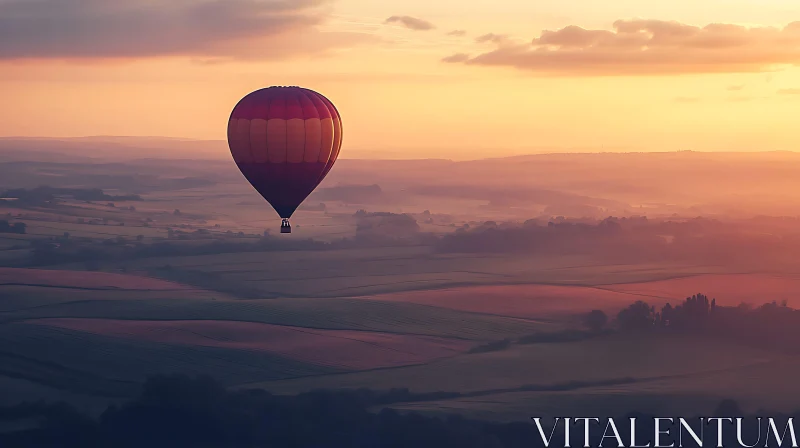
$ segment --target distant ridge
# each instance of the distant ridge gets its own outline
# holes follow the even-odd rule
[[[75,137],[46,137],[14,136],[0,137],[0,151],[6,160],[30,160],[31,156],[38,154],[40,159],[58,155],[59,160],[68,157],[101,160],[126,160],[146,158],[166,159],[187,158],[209,160],[230,160],[230,153],[226,141],[175,137],[143,136],[116,136],[98,135]],[[687,150],[665,151],[646,151],[623,148],[608,151],[602,148],[531,148],[529,153],[503,155],[491,157],[480,157],[477,150],[470,151],[462,157],[452,157],[450,151],[440,152],[431,149],[426,156],[409,157],[407,152],[399,150],[387,150],[351,149],[345,146],[341,155],[341,160],[360,161],[417,161],[440,162],[511,161],[540,160],[544,158],[568,158],[582,155],[596,157],[643,156],[719,156],[723,155],[745,157],[749,154],[788,156],[800,153],[788,150],[743,151],[709,151]],[[423,151],[419,149],[413,152],[417,154]],[[486,154],[493,152],[487,149]]]
[[[221,160],[231,157],[226,142],[219,140],[200,140],[154,137],[132,137],[91,136],[83,137],[48,138],[44,137],[0,137],[0,151],[6,160],[29,160],[38,154],[37,160],[55,156],[60,160],[73,158],[75,162],[88,159],[100,161],[116,161],[146,158],[183,158]]]

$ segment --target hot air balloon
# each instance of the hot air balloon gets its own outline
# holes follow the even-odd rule
[[[254,91],[240,100],[231,113],[228,126],[228,142],[233,158],[243,175],[282,218],[281,233],[291,233],[289,219],[300,205],[324,179],[337,159],[342,143],[342,127],[340,115],[334,105],[323,95],[305,88],[275,86]]]

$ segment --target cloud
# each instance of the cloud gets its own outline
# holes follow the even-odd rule
[[[454,36],[461,37],[466,35],[466,31],[464,30],[454,30],[447,33],[448,36]]]
[[[769,27],[746,27],[728,24],[712,24],[700,27],[670,21],[638,20],[616,20],[612,30],[589,30],[573,25],[554,31],[544,31],[530,42],[499,41],[486,37],[497,45],[496,49],[465,60],[455,60],[451,62],[485,66],[505,66],[538,73],[586,76],[683,74],[690,73],[732,73],[769,71],[779,66],[800,64],[800,22],[794,22],[783,28]]]
[[[131,58],[174,55],[188,55],[201,58],[234,57],[242,53],[261,58],[281,57],[292,51],[291,39],[286,36],[299,36],[307,32],[316,30],[315,26],[325,18],[324,7],[329,0],[172,0],[165,2],[154,0],[0,0],[0,59],[47,58],[75,59],[108,58]],[[326,39],[320,39],[316,46],[322,51],[332,44]],[[281,44],[262,45],[274,38]],[[256,43],[261,44],[256,52],[253,47]]]
[[[745,87],[745,85],[731,85],[733,86],[729,86],[725,89],[728,91],[740,91],[744,89]]]
[[[435,27],[433,24],[425,20],[408,16],[392,16],[385,21],[386,24],[398,23],[407,28],[418,31],[425,31],[434,29]]]
[[[477,37],[475,40],[478,43],[486,43],[488,42],[500,45],[510,40],[507,35],[503,35],[491,33]]]
[[[467,61],[470,59],[470,55],[463,53],[456,53],[458,54],[453,54],[453,55],[442,58],[441,62],[452,63],[459,63]]]
[[[735,97],[731,97],[727,98],[727,101],[732,102],[747,102],[755,100],[756,98],[749,96],[733,96]]]
[[[787,88],[785,89],[780,89],[778,90],[778,94],[783,95],[800,95],[800,88]]]
[[[675,102],[682,103],[696,103],[700,101],[700,98],[696,97],[684,97],[680,96],[675,98]]]

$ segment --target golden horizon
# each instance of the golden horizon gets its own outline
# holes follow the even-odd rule
[[[790,151],[800,147],[794,116],[800,97],[800,8],[785,0],[738,0],[721,9],[719,0],[673,2],[668,6],[616,0],[599,7],[586,0],[578,0],[583,9],[552,3],[535,7],[521,0],[511,0],[493,6],[488,0],[425,2],[421,0],[376,2],[362,0],[323,1],[274,7],[275,2],[245,2],[216,10],[184,5],[169,11],[144,2],[138,25],[152,36],[132,38],[125,33],[132,16],[126,6],[107,7],[106,20],[119,22],[119,29],[91,28],[77,34],[70,19],[63,23],[59,42],[14,28],[20,39],[0,47],[0,75],[5,99],[0,108],[0,136],[32,137],[131,136],[224,140],[231,108],[247,93],[271,85],[300,85],[322,93],[337,106],[344,120],[343,159],[351,152],[404,153],[411,158],[484,158],[528,153],[534,148],[593,148],[602,151],[656,152],[674,150],[739,152]],[[17,21],[31,25],[52,23],[58,13],[19,9]],[[73,20],[96,17],[99,12],[86,5]],[[162,25],[178,17],[194,17],[180,22],[167,34]],[[200,34],[198,29],[213,22],[214,30]]]

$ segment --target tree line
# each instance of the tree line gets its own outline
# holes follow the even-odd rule
[[[719,306],[714,299],[702,294],[695,294],[675,306],[668,303],[659,309],[643,301],[637,301],[619,312],[615,320],[620,332],[631,333],[678,334],[693,334],[700,337],[719,338],[735,342],[791,352],[800,352],[800,311],[789,307],[786,299],[779,303],[775,300],[756,307],[745,303],[733,307]]]
[[[142,201],[141,196],[132,194],[130,195],[111,195],[104,193],[103,189],[95,188],[62,188],[46,186],[41,186],[29,189],[21,188],[7,190],[0,194],[0,198],[14,198],[18,204],[29,205],[41,205],[50,202],[57,201],[59,197],[68,196],[76,200],[87,201]]]

